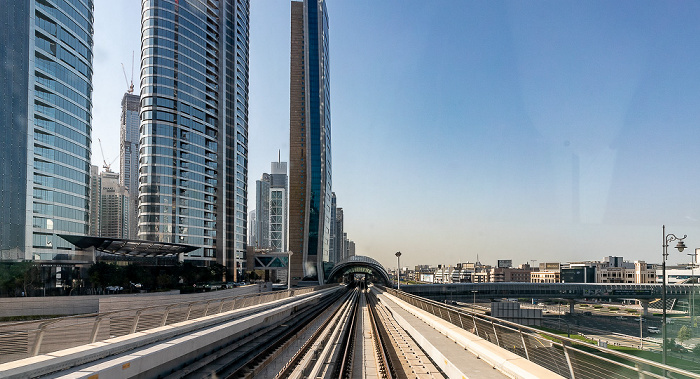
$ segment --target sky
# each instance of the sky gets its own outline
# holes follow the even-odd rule
[[[368,255],[388,267],[396,267],[395,251],[402,251],[401,266],[449,264],[468,261],[495,264],[497,259],[512,259],[515,265],[528,262],[600,260],[609,255],[660,264],[663,241],[662,228],[685,239],[690,251],[670,251],[669,263],[690,262],[689,252],[700,246],[700,49],[700,3],[691,1],[575,1],[329,0],[333,189],[344,212],[344,226],[359,255]],[[250,18],[249,166],[249,209],[254,209],[255,182],[278,156],[289,160],[289,65],[290,3],[286,0],[252,0]],[[131,55],[135,51],[134,79],[138,91],[140,40],[140,0],[95,1],[93,142],[101,138],[108,163],[118,156],[120,102],[126,87],[121,62],[131,78]],[[95,142],[92,163],[102,166],[102,156]]]

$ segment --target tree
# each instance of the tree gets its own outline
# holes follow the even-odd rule
[[[678,332],[677,338],[675,339],[681,343],[691,338],[692,336],[691,330],[687,325],[683,325]]]

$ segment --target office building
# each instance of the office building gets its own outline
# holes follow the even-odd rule
[[[89,230],[89,204],[91,157],[93,13],[92,1],[82,0],[48,2],[37,0],[10,1],[2,0],[0,4],[0,56],[3,62],[0,66],[0,82],[4,84],[0,96],[0,198],[0,260],[33,260],[42,265],[43,276],[51,278],[48,286],[61,286],[70,282],[70,274],[75,266],[90,262],[91,258],[56,234],[86,235]]]
[[[129,213],[131,220],[129,220],[129,235],[123,238],[135,239],[137,235],[138,184],[139,138],[139,119],[140,99],[138,95],[134,95],[130,92],[124,94],[121,104],[122,109],[121,113],[120,132],[120,164],[119,181],[121,185],[127,189],[131,196],[131,200]]]
[[[329,246],[329,261],[335,264],[339,262],[341,254],[336,248],[337,241],[336,240],[337,228],[337,224],[336,220],[337,216],[337,200],[335,192],[332,192],[331,197],[331,221],[330,225]]]
[[[249,0],[202,1],[198,0],[161,1],[143,0],[142,5],[142,35],[139,190],[138,233],[139,239],[195,245],[202,247],[185,255],[183,259],[197,265],[207,265],[216,262],[227,267],[228,280],[235,279],[244,267],[247,234],[248,124]]]
[[[325,0],[291,1],[291,55],[290,78],[290,183],[289,247],[294,253],[291,266],[292,284],[302,280],[323,282],[323,263],[328,261],[331,207],[331,132],[328,15]]]
[[[343,208],[336,208],[335,229],[335,246],[336,256],[338,257],[338,261],[341,261],[347,257],[345,253],[346,249],[345,241],[346,237],[344,230],[344,213]]]
[[[90,234],[97,237],[101,237],[123,239],[127,239],[131,228],[130,222],[133,218],[130,212],[132,211],[132,204],[130,195],[127,189],[120,184],[120,175],[111,171],[106,170],[97,174],[98,169],[97,166],[92,166],[91,173],[91,198],[90,223],[91,227]]]
[[[256,240],[249,242],[252,246],[263,249],[269,247],[270,222],[270,174],[264,173],[261,178],[262,179],[256,181],[256,197],[255,220],[255,232]]]
[[[287,225],[288,219],[287,210],[288,188],[287,162],[271,162],[271,174],[263,173],[261,180],[256,181],[256,204],[254,230],[253,234],[255,237],[255,247],[269,250],[273,252],[282,252],[287,251]]]
[[[247,242],[248,246],[257,247],[256,220],[256,210],[254,209],[248,212],[248,233]]]

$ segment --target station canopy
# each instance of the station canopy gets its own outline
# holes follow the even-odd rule
[[[77,247],[82,249],[93,248],[97,251],[109,254],[136,257],[162,257],[177,256],[178,254],[192,252],[200,247],[189,245],[168,243],[153,241],[110,238],[59,234],[58,236],[71,243]]]
[[[391,285],[392,283],[386,270],[379,262],[369,257],[363,256],[350,256],[335,265],[332,269],[328,276],[327,282],[333,282],[346,275],[356,273],[363,273],[371,275],[382,281],[387,285]]]

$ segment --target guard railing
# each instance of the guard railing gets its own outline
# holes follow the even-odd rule
[[[175,303],[141,308],[115,311],[5,324],[0,325],[0,363],[7,362],[87,344],[163,326],[261,304],[323,289],[334,285],[320,286],[227,297],[215,299]]]
[[[381,289],[412,305],[451,323],[520,356],[525,358],[566,378],[576,379],[621,378],[700,378],[700,368],[690,371],[678,368],[578,340],[470,311],[463,308],[448,305],[432,300],[389,288],[379,287]]]

